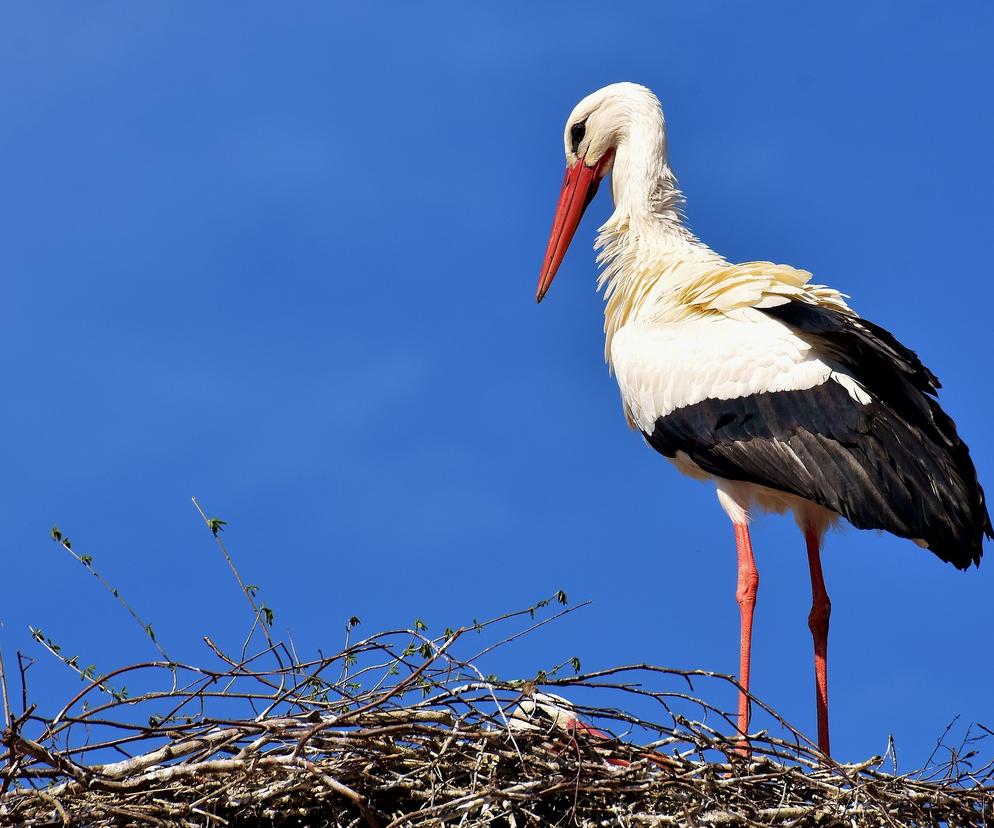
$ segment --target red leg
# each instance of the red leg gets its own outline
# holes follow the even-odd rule
[[[820,558],[820,538],[816,533],[809,531],[805,533],[811,580],[813,600],[808,622],[813,637],[815,670],[818,740],[819,748],[826,756],[830,755],[827,678],[827,645],[831,604],[825,587]]]
[[[759,582],[759,575],[756,567],[750,540],[748,525],[744,523],[734,523],[738,560],[738,575],[736,596],[740,609],[741,624],[740,633],[740,651],[739,684],[748,693],[750,680],[751,641],[754,609]],[[738,708],[738,729],[744,737],[748,732],[750,714],[749,701],[746,693],[740,693]],[[742,752],[748,756],[749,750],[747,746]]]

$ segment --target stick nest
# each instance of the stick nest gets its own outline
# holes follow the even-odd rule
[[[231,657],[208,640],[213,668],[155,660],[86,679],[83,688],[59,711],[43,717],[25,696],[21,715],[9,713],[0,765],[0,825],[126,826],[323,825],[333,826],[718,825],[851,826],[986,825],[994,816],[994,769],[977,761],[976,743],[990,732],[970,736],[953,749],[940,741],[926,769],[897,774],[894,752],[853,765],[837,764],[820,755],[807,739],[755,698],[752,707],[767,729],[748,735],[749,755],[729,716],[705,698],[734,700],[738,687],[729,676],[640,665],[582,673],[575,658],[528,680],[504,681],[483,674],[480,665],[496,650],[571,610],[560,608],[543,619],[533,608],[431,637],[419,621],[411,630],[393,630],[350,642],[335,656],[299,661],[292,648],[269,639],[258,653]],[[125,680],[144,689],[132,697],[120,688]]]

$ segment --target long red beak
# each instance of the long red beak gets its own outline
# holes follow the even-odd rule
[[[536,301],[540,303],[549,289],[577,228],[584,212],[596,193],[605,168],[610,163],[613,153],[607,152],[594,167],[587,167],[583,158],[578,159],[571,167],[567,167],[537,288]]]

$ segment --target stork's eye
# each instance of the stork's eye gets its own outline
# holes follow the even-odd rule
[[[583,139],[585,134],[585,122],[581,121],[572,126],[570,132],[573,153],[576,154],[580,143]]]

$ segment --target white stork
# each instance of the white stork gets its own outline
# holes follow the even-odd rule
[[[822,573],[819,548],[827,528],[841,516],[858,528],[884,530],[911,540],[962,570],[981,561],[984,536],[994,537],[983,494],[967,448],[936,399],[939,382],[914,353],[880,327],[858,317],[838,291],[810,283],[809,272],[770,262],[730,263],[695,237],[683,222],[681,192],[668,162],[664,118],[658,98],[644,86],[619,82],[583,98],[567,119],[564,138],[567,168],[538,285],[537,301],[546,295],[585,209],[603,178],[610,175],[615,211],[600,229],[595,247],[602,270],[597,286],[605,290],[606,359],[617,378],[626,418],[650,445],[688,475],[714,481],[719,502],[733,523],[738,557],[737,599],[741,615],[738,728],[743,737],[748,733],[751,631],[759,578],[747,528],[752,510],[792,511],[805,537],[813,597],[808,623],[813,636],[819,749],[829,756],[827,651],[830,605]]]

